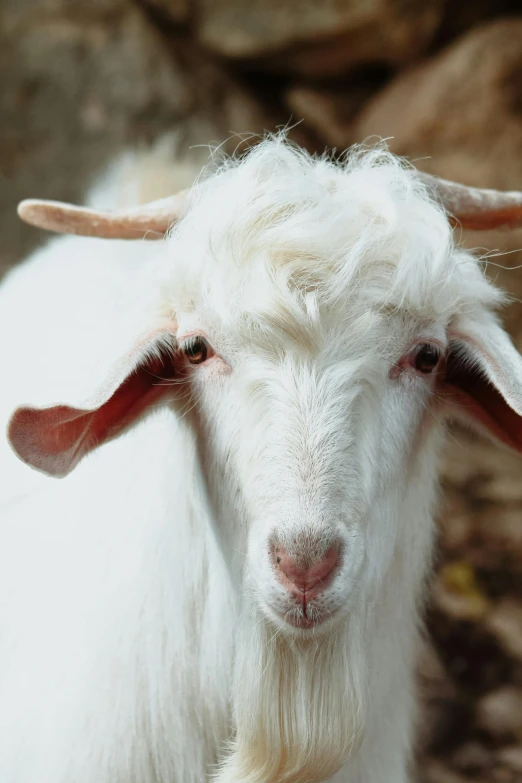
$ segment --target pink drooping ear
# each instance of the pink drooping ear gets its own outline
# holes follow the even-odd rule
[[[169,382],[181,376],[173,329],[162,329],[150,334],[138,344],[116,364],[112,373],[100,389],[84,403],[78,406],[63,404],[42,408],[23,406],[15,410],[8,424],[8,439],[14,451],[20,459],[32,467],[55,477],[62,477],[68,474],[88,452],[118,435],[139,418],[149,406],[168,394],[173,389]]]
[[[461,419],[517,451],[522,453],[522,358],[503,329],[493,319],[488,318],[482,325],[462,323],[456,331],[449,332],[450,348],[446,363],[444,378],[438,389],[445,401],[446,411],[455,418]]]

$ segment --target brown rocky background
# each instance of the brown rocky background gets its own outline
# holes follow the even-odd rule
[[[238,146],[238,136],[292,125],[291,136],[311,150],[340,149],[374,135],[389,138],[390,149],[415,161],[419,168],[470,184],[522,190],[522,0],[0,0],[0,270],[6,270],[42,237],[16,220],[15,203],[28,195],[79,201],[98,170],[125,144],[146,143],[174,130],[179,147],[190,157],[195,145],[224,142],[228,151]],[[420,679],[425,701],[418,758],[418,779],[424,783],[510,783],[522,780],[522,461],[487,443],[456,429],[449,443],[443,469],[443,500],[440,516],[440,548],[429,613],[430,641],[421,665]],[[522,350],[522,268],[522,232],[464,235],[463,240],[483,254],[490,249],[487,272],[513,295],[505,319],[516,343]]]

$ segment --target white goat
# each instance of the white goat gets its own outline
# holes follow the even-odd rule
[[[447,215],[430,197],[419,175],[382,150],[355,151],[341,163],[313,159],[280,140],[266,140],[240,161],[229,163],[186,195],[147,210],[107,216],[58,205],[29,202],[20,209],[26,218],[60,230],[127,237],[165,229],[177,212],[180,219],[163,242],[112,242],[74,237],[57,240],[6,282],[0,301],[1,325],[12,345],[2,392],[4,410],[15,393],[45,404],[62,383],[64,404],[17,408],[8,425],[10,443],[22,460],[47,474],[70,477],[59,483],[21,468],[4,489],[0,532],[0,783],[201,783],[214,775],[218,783],[404,783],[408,780],[415,705],[413,671],[418,638],[418,619],[432,547],[437,455],[446,415],[464,417],[516,449],[522,449],[522,360],[491,312],[502,300],[471,255],[455,248]],[[475,191],[432,179],[427,182],[466,224],[478,226],[521,221],[520,197]]]

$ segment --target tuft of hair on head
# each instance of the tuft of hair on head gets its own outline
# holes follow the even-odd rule
[[[191,253],[191,268],[172,269],[180,291],[201,289],[200,280],[205,279],[205,294],[224,322],[249,330],[249,338],[266,340],[268,330],[272,343],[282,345],[289,340],[312,351],[321,340],[320,325],[330,314],[345,326],[358,321],[368,311],[406,310],[426,319],[446,317],[480,303],[495,305],[502,299],[488,283],[475,259],[457,249],[446,214],[413,167],[391,154],[383,143],[371,148],[361,145],[336,158],[332,155],[313,156],[287,142],[283,135],[266,138],[247,153],[225,161],[217,169],[204,174],[191,194],[186,217],[171,232],[173,258]]]

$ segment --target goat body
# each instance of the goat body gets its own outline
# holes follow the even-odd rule
[[[8,429],[10,442],[21,459],[45,473],[68,477],[58,481],[29,469],[1,443],[0,602],[0,783],[199,783],[213,777],[220,783],[407,783],[415,721],[414,666],[419,640],[419,619],[432,550],[437,455],[444,437],[440,420],[449,415],[464,417],[518,450],[522,443],[522,361],[491,313],[503,299],[485,279],[475,258],[455,247],[446,214],[431,199],[416,174],[383,150],[355,151],[343,161],[314,160],[279,140],[268,140],[239,162],[229,163],[194,188],[186,214],[163,243],[134,243],[74,237],[55,240],[9,277],[0,292],[3,366],[9,368],[0,403]],[[306,574],[334,550],[329,581],[306,594],[294,573]],[[282,575],[282,551],[292,567]]]

